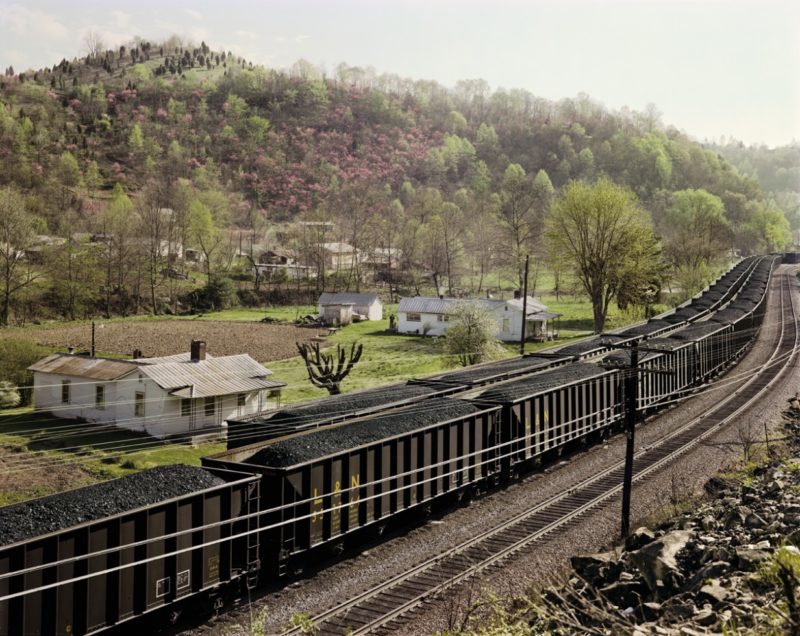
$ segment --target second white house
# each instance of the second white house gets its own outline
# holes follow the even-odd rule
[[[475,303],[487,309],[495,319],[496,327],[494,336],[500,340],[511,342],[519,341],[522,335],[523,313],[523,298],[517,298],[506,300],[480,299],[469,300],[450,298],[426,297],[402,297],[398,309],[398,333],[438,336],[444,335],[450,326],[452,316],[458,307],[466,303]],[[548,331],[548,323],[561,315],[549,312],[544,304],[528,295],[526,307],[526,326],[525,330],[527,339],[543,339],[553,336],[552,328]]]

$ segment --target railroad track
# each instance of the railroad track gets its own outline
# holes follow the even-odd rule
[[[620,461],[602,472],[541,503],[532,509],[508,519],[500,525],[450,549],[445,553],[417,565],[374,588],[313,617],[320,635],[364,634],[385,627],[397,627],[400,617],[430,598],[501,562],[516,552],[542,539],[555,530],[564,528],[587,512],[604,504],[620,492],[625,461]],[[780,272],[780,329],[776,336],[771,356],[761,369],[725,399],[660,440],[637,451],[634,460],[634,481],[640,482],[675,460],[730,421],[770,390],[790,364],[798,348],[798,331],[797,316],[791,292],[790,274]],[[298,634],[301,630],[289,630],[286,634]]]

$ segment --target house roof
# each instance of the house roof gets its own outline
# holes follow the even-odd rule
[[[335,253],[352,253],[357,252],[355,248],[349,244],[342,242],[324,242],[323,246],[325,250]]]
[[[330,293],[326,292],[321,294],[318,303],[319,305],[336,304],[344,304],[369,305],[376,301],[380,301],[377,294],[355,293],[344,292],[340,293]]]
[[[149,365],[176,362],[181,362],[186,363],[191,362],[191,352],[184,352],[168,356],[144,358],[139,358],[134,361],[140,365],[144,364]],[[206,354],[206,360],[212,359],[215,357],[210,354]]]
[[[122,377],[138,367],[134,362],[60,353],[54,353],[27,368],[32,371],[73,376],[96,380],[110,381]]]
[[[267,379],[272,372],[246,354],[213,358],[209,356],[203,361],[191,362],[189,352],[170,356],[126,361],[56,353],[30,366],[29,370],[78,377],[92,380],[111,381],[121,378],[136,370],[176,397],[197,398],[235,394],[282,387],[285,383]]]
[[[140,372],[154,381],[163,389],[178,397],[195,398],[235,394],[285,386],[283,383],[265,379],[271,372],[246,354],[207,359],[197,362],[186,361],[178,362],[166,362],[155,364],[144,364],[139,367]]]
[[[505,300],[475,299],[471,300],[466,299],[428,297],[405,297],[400,300],[398,312],[422,313],[431,314],[447,314],[454,313],[459,306],[466,303],[476,303],[488,309],[493,311],[507,305],[522,312],[522,299]],[[527,317],[531,318],[547,309],[542,303],[529,296],[526,309]]]

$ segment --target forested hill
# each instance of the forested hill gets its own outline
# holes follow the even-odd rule
[[[522,90],[491,90],[483,80],[461,81],[451,90],[431,81],[415,81],[342,65],[326,78],[310,65],[300,61],[288,73],[267,69],[204,45],[185,49],[175,40],[160,45],[143,42],[22,73],[9,68],[0,80],[0,185],[13,185],[27,197],[28,207],[40,220],[40,233],[56,233],[68,216],[72,230],[93,231],[101,227],[109,192],[118,183],[136,203],[142,192],[156,192],[161,206],[176,209],[197,195],[213,213],[214,222],[255,230],[258,224],[307,218],[324,218],[364,228],[399,222],[402,214],[434,215],[451,204],[469,219],[497,213],[514,214],[514,199],[527,185],[545,194],[573,179],[593,179],[602,174],[631,188],[652,214],[658,230],[677,190],[702,189],[721,198],[734,245],[744,250],[774,249],[770,224],[781,224],[755,178],[742,176],[726,159],[660,122],[657,112],[612,112],[585,95],[552,103]],[[181,184],[183,188],[159,188],[163,184]]]

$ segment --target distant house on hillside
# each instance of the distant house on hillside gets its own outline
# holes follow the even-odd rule
[[[34,394],[35,410],[49,412],[56,417],[110,424],[162,438],[175,435],[195,435],[224,434],[227,420],[262,411],[280,405],[280,389],[286,384],[269,379],[271,372],[246,354],[218,357],[207,355],[204,342],[192,340],[190,352],[164,357],[121,360],[57,353],[49,356],[29,367],[34,374]]]
[[[325,267],[332,269],[346,269],[351,267],[358,262],[359,254],[358,250],[349,244],[342,242],[327,242],[323,244]]]
[[[322,293],[318,301],[318,313],[328,324],[349,324],[356,315],[372,321],[381,320],[383,316],[383,306],[377,294],[355,293],[343,292],[341,293]]]
[[[403,297],[398,308],[398,333],[440,336],[446,333],[451,324],[451,318],[459,306],[465,303],[476,303],[490,311],[496,322],[495,338],[510,342],[519,341],[521,337],[523,301],[520,297],[509,300],[496,300],[482,299],[468,300],[449,298],[425,297]],[[527,302],[526,339],[545,339],[548,334],[548,323],[560,315],[551,312],[539,301],[529,296]]]

